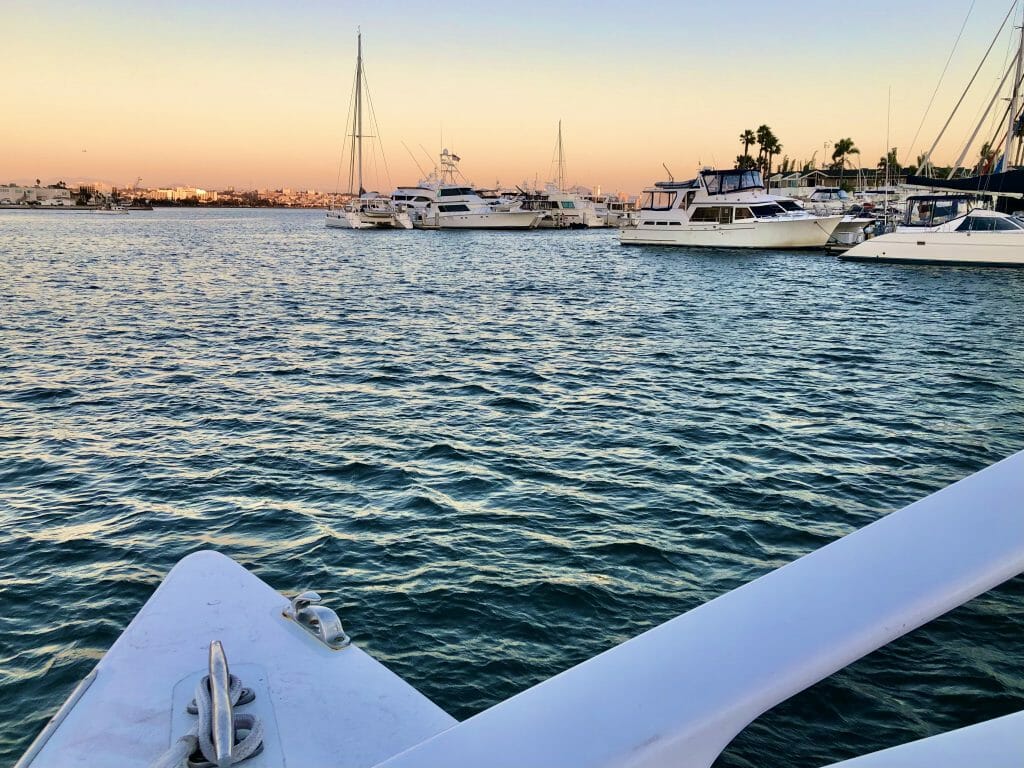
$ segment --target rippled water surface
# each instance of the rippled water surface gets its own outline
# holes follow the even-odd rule
[[[158,211],[121,216],[0,211],[0,763],[13,759],[131,619],[170,567],[191,550],[216,547],[285,592],[314,585],[337,607],[355,640],[460,719],[1024,447],[1024,271],[843,264],[822,254],[621,248],[614,232],[461,233],[327,231],[319,211]],[[719,761],[722,766],[812,766],[1024,708],[1024,584],[1020,578],[904,638],[767,714],[744,732]]]

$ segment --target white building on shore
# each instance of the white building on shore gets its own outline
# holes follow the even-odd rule
[[[65,187],[55,186],[20,186],[12,184],[0,185],[0,205],[23,204],[36,204],[44,206],[70,206],[75,204],[71,190]]]

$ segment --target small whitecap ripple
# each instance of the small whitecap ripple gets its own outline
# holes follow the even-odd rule
[[[619,247],[614,233],[327,232],[317,211],[157,211],[125,217],[0,212],[0,762],[13,758],[117,636],[176,560],[202,547],[225,551],[283,592],[314,586],[337,607],[356,640],[458,718],[466,716],[1024,447],[1024,275],[1018,271],[852,266],[818,254],[702,252]],[[1024,707],[1024,585],[1018,579],[845,670],[774,710],[745,731],[718,762],[723,766],[813,766],[1013,711]]]

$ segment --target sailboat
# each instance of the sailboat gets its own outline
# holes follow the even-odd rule
[[[350,152],[347,201],[339,208],[333,207],[327,212],[325,222],[328,228],[363,229],[378,229],[385,228],[412,229],[412,224],[409,215],[404,207],[396,206],[392,200],[376,193],[367,193],[363,185],[363,138],[371,138],[364,134],[363,107],[363,92],[365,81],[362,58],[361,31],[357,35],[357,61],[353,101],[352,128]]]
[[[1023,18],[1015,59],[1011,62],[977,126],[945,179],[937,179],[924,175],[910,175],[906,181],[910,185],[931,188],[948,194],[917,195],[907,198],[904,216],[896,231],[867,240],[840,255],[841,259],[855,261],[989,266],[1024,266],[1024,219],[1003,212],[981,209],[974,200],[986,195],[1007,200],[1024,196],[1024,168],[1010,168],[1011,158],[1020,164],[1024,148],[1020,135],[1022,96],[1024,81],[1024,22]],[[952,178],[981,130],[1005,85],[1013,77],[999,144],[990,142],[989,146],[1003,146],[1002,155],[993,173],[982,172],[967,178]],[[930,157],[963,100],[962,98],[924,158],[922,165],[927,172]],[[996,34],[997,40],[1013,12],[1015,1]],[[978,170],[987,170],[982,163]]]
[[[568,189],[566,185],[566,168],[562,130],[562,121],[559,119],[556,149],[557,161],[557,182],[549,182],[544,190],[526,194],[524,208],[543,212],[543,217],[538,225],[542,228],[584,228],[609,226],[607,216],[600,213],[594,202]]]

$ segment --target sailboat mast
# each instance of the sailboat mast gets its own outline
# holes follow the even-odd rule
[[[1011,154],[1015,137],[1015,130],[1018,112],[1020,107],[1020,90],[1022,71],[1022,65],[1024,65],[1024,4],[1022,4],[1022,15],[1020,39],[1016,61],[1011,100],[1008,118],[1007,132],[1001,170],[1005,171],[1009,169],[1012,155]]]
[[[558,188],[559,192],[565,192],[565,180],[564,178],[565,172],[562,135],[562,121],[559,119],[558,128]]]
[[[362,196],[363,190],[363,148],[362,143],[363,133],[363,121],[362,98],[361,93],[363,76],[362,71],[361,36],[361,30],[357,35],[357,63],[355,108],[356,112],[358,168],[358,194]]]

